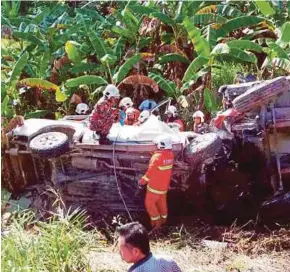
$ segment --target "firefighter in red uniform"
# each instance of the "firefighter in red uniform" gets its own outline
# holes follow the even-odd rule
[[[173,123],[177,125],[180,132],[184,131],[184,126],[183,122],[179,116],[178,117],[177,109],[176,107],[171,105],[172,106],[169,106],[165,113],[167,116],[167,120],[166,118],[165,123],[169,123],[167,124]]]
[[[115,85],[109,84],[105,89],[103,93],[103,97],[98,101],[94,108],[90,121],[90,129],[96,132],[100,137],[100,141],[99,139],[100,144],[105,144],[109,143],[107,136],[113,124],[119,121],[120,117],[120,112],[116,107],[120,96],[119,91]]]
[[[139,185],[147,185],[147,190],[145,200],[145,205],[147,212],[150,216],[151,224],[153,228],[157,228],[166,222],[168,213],[167,204],[167,192],[169,188],[174,160],[174,156],[172,150],[172,141],[170,135],[162,135],[156,138],[154,142],[157,146],[158,150],[154,152],[150,160],[148,169],[145,175],[139,180]]]
[[[125,125],[133,125],[137,123],[138,121],[138,120],[140,113],[138,110],[132,107],[130,107],[126,110],[126,114]]]

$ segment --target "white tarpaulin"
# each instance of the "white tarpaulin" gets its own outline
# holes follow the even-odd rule
[[[184,144],[186,140],[182,133],[177,132],[173,129],[172,129],[166,124],[158,119],[155,115],[151,115],[147,121],[139,126],[122,126],[118,123],[113,125],[108,136],[111,141],[122,142],[122,143],[127,142],[151,142],[158,136],[162,134],[168,134],[171,136],[173,143],[182,143]]]

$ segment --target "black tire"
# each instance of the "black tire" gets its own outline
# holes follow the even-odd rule
[[[279,94],[289,89],[289,84],[286,78],[287,77],[280,77],[273,80],[262,83],[260,85],[252,87],[252,88],[247,91],[243,94],[237,97],[233,100],[233,107],[238,111],[242,113],[246,112],[257,106],[264,104],[265,104],[273,98]]]
[[[49,133],[44,133],[37,136],[30,141],[29,146],[31,150],[32,154],[37,155],[41,157],[47,158],[51,158],[59,156],[63,154],[69,150],[69,140],[67,135],[63,133],[59,132],[47,132]]]
[[[201,134],[195,137],[190,143],[185,150],[185,160],[191,164],[196,164],[204,161],[209,158],[214,156],[221,148],[222,146],[222,142],[218,135],[215,133],[204,133],[206,134]]]

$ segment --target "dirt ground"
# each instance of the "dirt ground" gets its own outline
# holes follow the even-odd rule
[[[157,235],[151,236],[151,251],[156,255],[164,255],[171,256],[185,272],[285,272],[290,271],[290,230],[289,226],[273,230],[265,228],[262,232],[255,229],[248,225],[240,227],[233,226],[229,227],[207,226],[201,226],[189,227],[184,225],[177,227],[169,227]],[[117,248],[113,246],[105,246],[92,251],[88,256],[91,265],[92,271],[127,271],[130,265],[122,261]]]

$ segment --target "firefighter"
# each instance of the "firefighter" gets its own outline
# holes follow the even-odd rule
[[[128,125],[132,125],[136,123],[140,114],[140,112],[136,109],[133,106],[133,102],[130,97],[125,97],[120,101],[119,106],[120,109],[125,113],[125,117],[124,124]]]
[[[150,111],[146,110],[145,110],[141,112],[138,118],[138,122],[134,124],[136,125],[140,125],[144,123],[150,116]]]
[[[140,187],[146,185],[145,207],[150,217],[152,228],[157,228],[166,222],[168,213],[167,204],[167,192],[169,188],[174,160],[174,156],[172,150],[172,141],[170,135],[160,135],[153,141],[156,145],[159,150],[155,151],[150,160],[148,169],[145,175],[140,179],[139,183]]]
[[[86,115],[89,110],[89,106],[87,104],[83,103],[79,103],[76,108],[76,110],[75,110],[77,114],[82,115]]]
[[[193,132],[200,134],[204,134],[209,132],[209,126],[204,121],[204,116],[203,112],[198,110],[198,111],[195,112],[192,117],[193,117],[194,124],[193,125]]]
[[[137,123],[138,121],[139,115],[140,115],[139,111],[135,109],[132,107],[131,107],[126,110],[126,114],[125,125],[133,125]]]
[[[100,144],[108,144],[109,142],[107,136],[113,124],[120,120],[120,114],[117,108],[118,102],[120,95],[119,91],[117,87],[111,84],[108,84],[103,93],[103,97],[99,100],[95,107],[90,120],[90,129],[96,132],[100,136],[99,140]]]
[[[172,106],[169,106],[165,113],[167,117],[168,118],[164,121],[169,124],[171,123],[174,123],[178,125],[179,131],[184,131],[184,126],[183,122],[178,115],[176,107],[171,105]]]
[[[121,125],[125,125],[126,113],[126,111],[128,108],[133,106],[133,102],[130,97],[125,97],[123,98],[122,98],[119,104],[120,114],[120,121]]]

